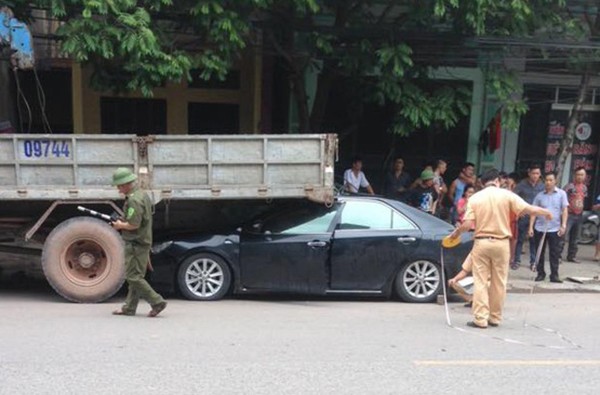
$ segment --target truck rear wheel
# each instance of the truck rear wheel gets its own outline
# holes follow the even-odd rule
[[[71,301],[78,302],[92,303],[104,301],[114,295],[120,288],[124,281],[124,246],[120,235],[105,222],[89,217],[75,217],[63,222],[52,231],[45,242],[42,253],[42,266],[46,279],[58,294]]]

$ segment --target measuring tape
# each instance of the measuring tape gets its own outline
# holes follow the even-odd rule
[[[527,323],[527,311],[524,319],[523,326],[532,328],[556,335],[561,341],[567,344],[567,346],[555,346],[538,343],[527,342],[523,341],[499,336],[489,335],[483,333],[479,330],[475,331],[456,326],[451,321],[448,303],[447,284],[444,261],[444,247],[440,246],[440,260],[441,266],[444,303],[446,322],[448,326],[458,331],[475,335],[486,338],[494,339],[509,343],[527,346],[540,347],[544,348],[561,350],[572,349],[581,349],[582,347],[563,334],[556,330],[551,328],[547,328]],[[541,256],[542,247],[546,238],[547,224],[536,252],[536,258],[535,262],[536,266]],[[529,296],[533,296],[534,286],[532,286]],[[535,280],[532,276],[531,281]]]

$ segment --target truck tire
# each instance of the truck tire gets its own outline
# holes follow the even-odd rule
[[[101,302],[113,296],[123,285],[125,275],[124,268],[124,244],[119,234],[108,224],[95,218],[85,217],[75,217],[63,222],[54,229],[45,241],[42,253],[42,267],[46,278],[55,291],[66,299],[74,302],[91,303]]]

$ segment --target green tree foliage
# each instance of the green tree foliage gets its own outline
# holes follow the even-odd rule
[[[496,39],[496,45],[480,48],[480,66],[486,70],[486,85],[488,91],[501,105],[503,128],[512,131],[518,130],[521,116],[527,112],[528,107],[522,96],[523,90],[517,73],[504,64],[505,57],[514,57],[513,50],[525,40],[539,39],[541,33],[567,24],[564,18],[566,7],[566,0],[514,0],[508,1],[486,0],[435,0],[435,14],[452,26],[454,31],[460,32],[464,36],[471,36],[476,42],[479,37]],[[517,56],[523,56],[523,51]]]
[[[18,0],[8,4],[21,13],[27,13],[33,6],[45,9],[54,17],[64,21],[58,33],[64,52],[78,61],[93,67],[93,83],[95,87],[120,91],[137,89],[150,96],[152,89],[169,80],[189,79],[191,69],[200,69],[202,79],[223,78],[245,48],[258,45],[267,53],[277,54],[285,64],[298,112],[301,132],[320,131],[333,83],[340,80],[353,84],[363,99],[398,108],[390,131],[403,134],[432,126],[443,129],[454,126],[460,117],[468,113],[471,98],[469,90],[441,81],[431,82],[432,67],[446,65],[445,57],[460,56],[449,51],[423,56],[419,38],[423,35],[434,41],[448,37],[465,44],[464,38],[482,36],[532,36],[542,26],[549,26],[558,19],[565,0],[200,0]],[[514,79],[500,64],[489,63],[488,85],[503,103],[509,119],[514,123],[526,109],[520,98]],[[314,99],[309,97],[304,77],[310,68],[318,72],[318,83]]]

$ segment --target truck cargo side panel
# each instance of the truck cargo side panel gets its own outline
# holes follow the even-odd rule
[[[119,167],[128,167],[137,173],[140,185],[149,191],[155,202],[172,199],[193,200],[275,198],[307,198],[320,201],[330,201],[333,197],[332,173],[337,139],[335,135],[168,135],[141,137],[130,135],[45,135],[9,134],[0,136],[0,200],[44,200],[119,199],[118,193],[110,183],[113,170]]]

